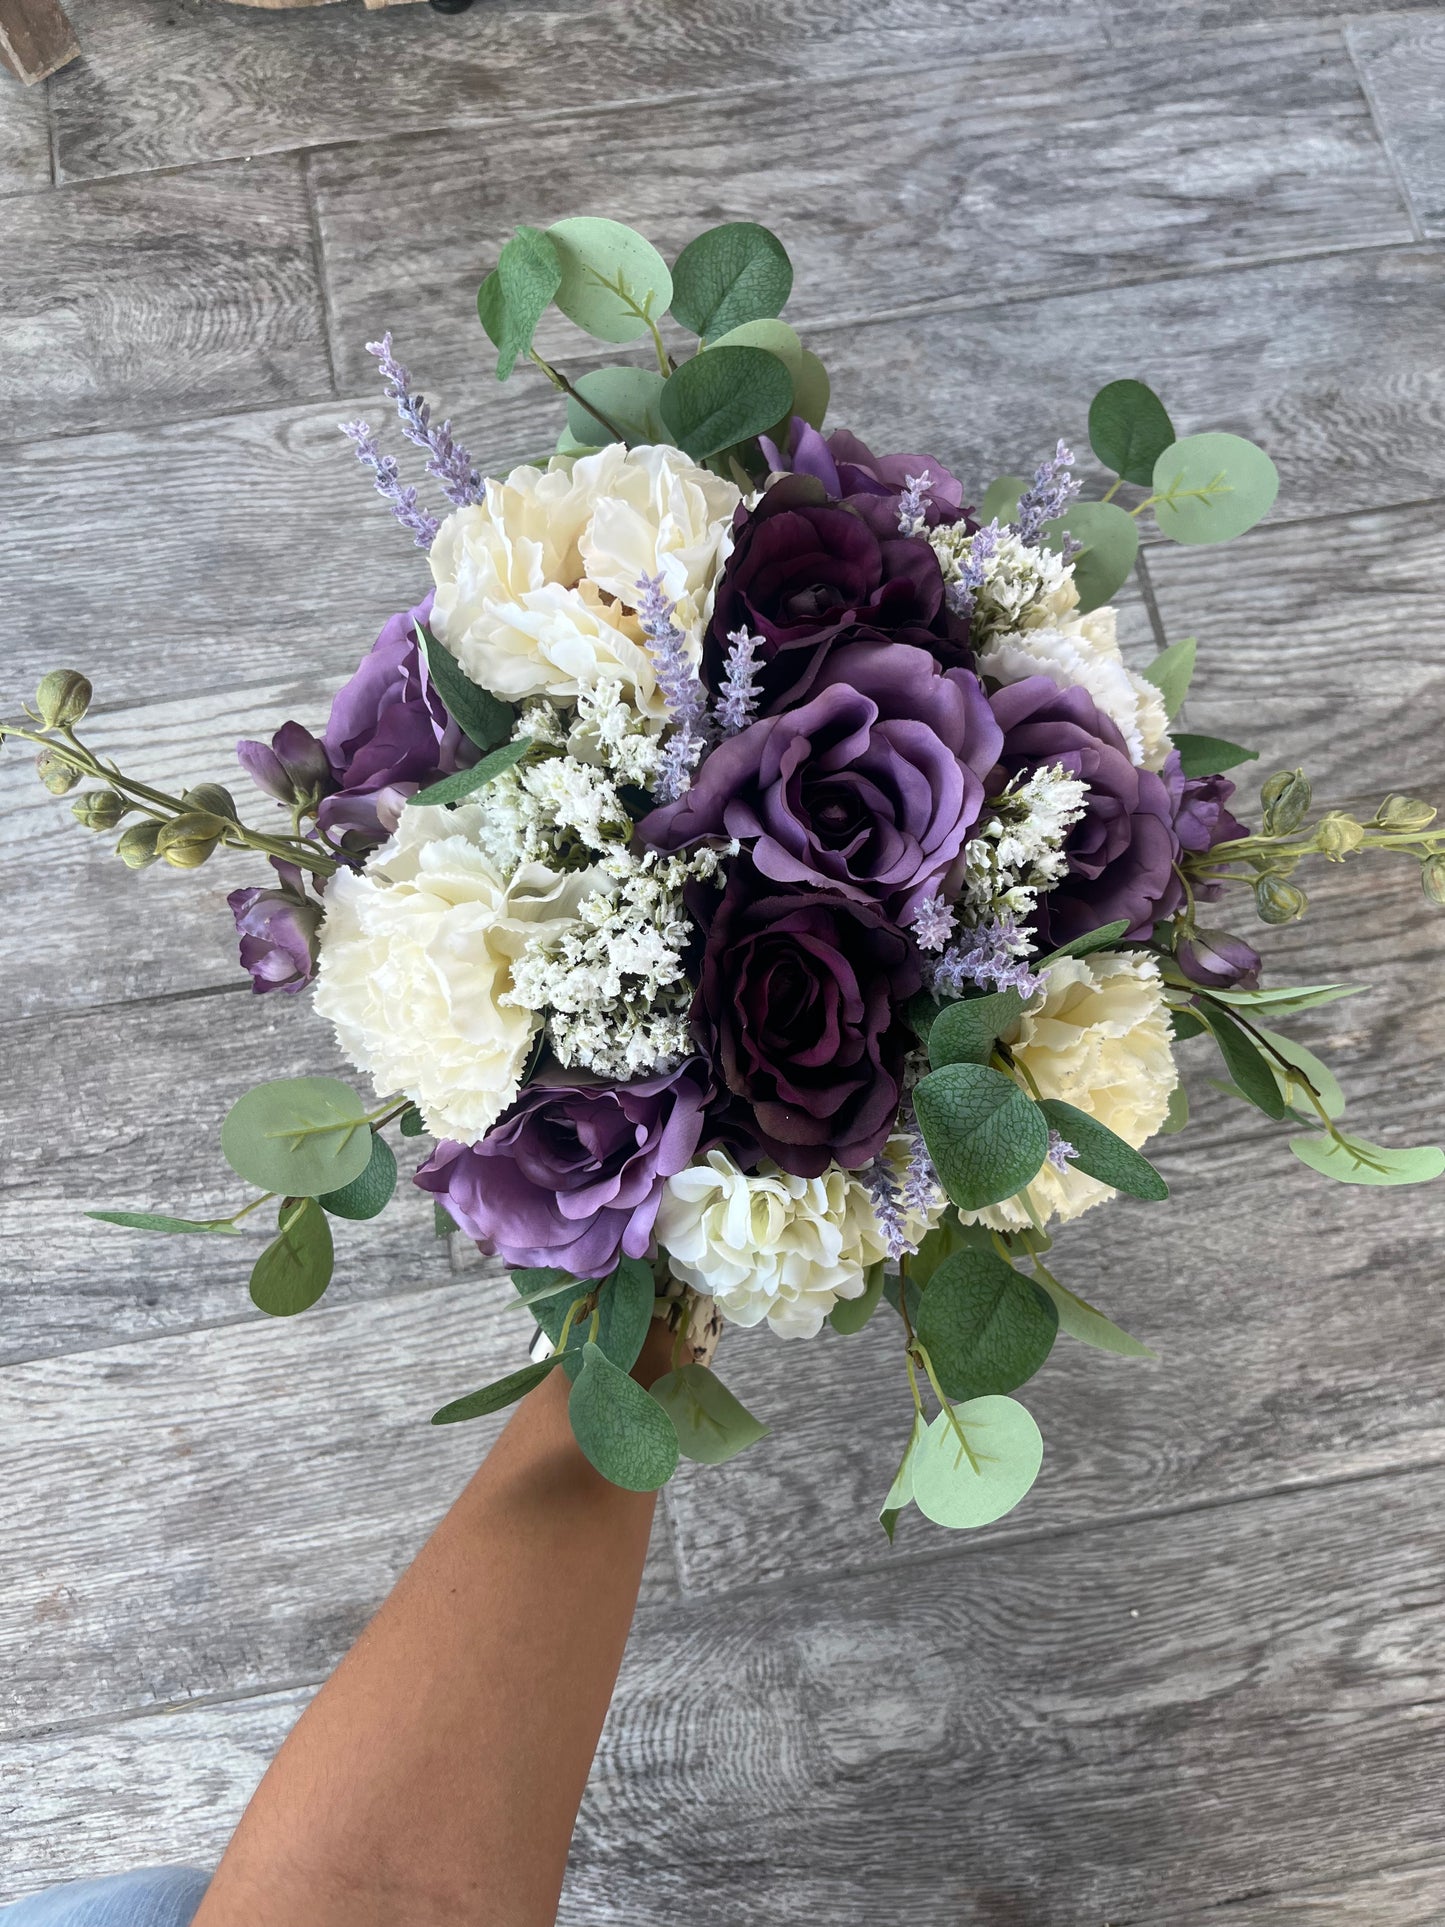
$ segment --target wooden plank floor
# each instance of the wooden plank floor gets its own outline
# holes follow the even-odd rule
[[[1268,443],[1284,482],[1267,524],[1223,554],[1151,546],[1123,614],[1132,654],[1196,633],[1204,663],[1191,720],[1307,765],[1334,802],[1414,787],[1445,803],[1445,142],[1438,109],[1445,41],[1434,0],[834,0],[483,0],[466,16],[348,6],[278,15],[195,0],[70,0],[85,58],[33,91],[0,79],[0,710],[62,661],[93,671],[107,745],[171,782],[224,776],[232,742],[293,711],[312,720],[386,614],[425,586],[422,560],[375,510],[334,423],[381,406],[362,344],[385,326],[489,468],[545,447],[555,420],[546,391],[489,385],[473,288],[512,222],[605,210],[673,245],[706,221],[752,215],[778,227],[799,265],[798,308],[833,368],[838,415],[885,446],[933,446],[980,484],[1035,457],[1111,375],[1152,380],[1184,428],[1233,427]],[[796,1347],[753,1333],[728,1339],[728,1375],[775,1433],[728,1469],[680,1476],[661,1515],[640,1615],[579,1828],[561,1919],[571,1927],[802,1927],[1436,1927],[1444,1917],[1445,1313],[1437,1292],[1445,1194],[1325,1191],[1185,1060],[1197,1125],[1161,1155],[1176,1194],[1165,1225],[1128,1205],[1088,1218],[1061,1241],[1065,1274],[1158,1348],[1154,1364],[1061,1354],[1035,1388],[1049,1456],[1028,1506],[966,1542],[907,1520],[891,1552],[871,1522],[903,1432],[899,1365],[883,1330]],[[513,1358],[525,1334],[491,1268],[432,1239],[420,1198],[340,1240],[340,1278],[322,1309],[282,1327],[251,1312],[238,1261],[103,1230],[84,1205],[219,1201],[218,1118],[257,1076],[340,1069],[328,1029],[237,984],[222,899],[235,874],[127,876],[12,755],[0,758],[0,1903],[51,1880],[165,1858],[212,1862],[271,1751],[454,1493],[496,1427],[432,1433],[432,1404]],[[1365,1129],[1438,1135],[1445,1036],[1445,921],[1428,921],[1412,871],[1379,866],[1322,877],[1308,923],[1267,937],[1280,973],[1369,981],[1374,993],[1299,1022],[1337,1061]]]

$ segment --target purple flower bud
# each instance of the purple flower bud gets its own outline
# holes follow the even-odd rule
[[[1193,982],[1207,988],[1257,988],[1262,962],[1259,953],[1243,939],[1226,932],[1200,927],[1178,942],[1175,959],[1184,975]]]
[[[334,788],[331,768],[323,745],[303,725],[289,720],[276,731],[270,746],[250,739],[237,743],[237,758],[258,787],[288,807],[302,801],[312,800]]]
[[[278,990],[295,993],[311,982],[315,971],[318,933],[324,915],[322,905],[308,896],[300,868],[273,857],[272,866],[280,879],[280,888],[251,887],[230,892],[228,900],[240,939],[240,963],[251,976],[253,991],[259,995]]]

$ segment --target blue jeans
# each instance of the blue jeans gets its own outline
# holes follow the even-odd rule
[[[159,1867],[54,1889],[0,1908],[0,1927],[188,1927],[209,1884],[209,1875],[197,1869],[185,1867]]]

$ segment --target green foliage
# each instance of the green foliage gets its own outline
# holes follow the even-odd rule
[[[1278,494],[1279,477],[1273,461],[1256,445],[1233,434],[1211,433],[1184,438],[1163,451],[1155,462],[1152,478],[1156,522],[1163,534],[1183,544],[1210,544],[1232,539],[1255,525],[1269,510]]]
[[[556,1299],[563,1291],[570,1290],[575,1296],[579,1288],[577,1280],[569,1272],[554,1268],[519,1268],[511,1272],[512,1281],[520,1294],[519,1303],[520,1307],[530,1307]]]
[[[622,1258],[612,1275],[598,1286],[598,1329],[596,1342],[607,1357],[623,1370],[630,1370],[639,1355],[651,1324],[656,1292],[656,1286],[651,1266],[644,1261]]]
[[[743,346],[759,348],[771,353],[785,364],[796,385],[803,370],[803,348],[797,333],[789,324],[776,319],[759,319],[744,323],[712,341],[709,348],[714,349],[729,346]]]
[[[1186,1089],[1182,1081],[1177,1083],[1170,1095],[1166,1119],[1160,1127],[1160,1135],[1173,1135],[1184,1129],[1189,1120],[1189,1103]]]
[[[863,1294],[853,1299],[839,1299],[829,1314],[829,1322],[840,1334],[851,1335],[861,1330],[871,1319],[882,1297],[886,1265],[880,1261],[869,1268]]]
[[[952,1201],[963,1210],[975,1211],[1014,1195],[1036,1175],[1048,1150],[1048,1130],[1042,1112],[1010,1078],[985,1065],[953,1062],[921,1079],[914,1093],[918,1122],[943,1187]]]
[[[822,429],[831,397],[830,379],[823,363],[815,353],[804,347],[801,358],[801,370],[795,376],[792,410],[814,427]]]
[[[416,629],[427,672],[446,710],[466,736],[483,751],[490,750],[509,739],[513,723],[512,708],[470,681],[455,659],[424,625],[417,623]]]
[[[1064,958],[1082,957],[1111,946],[1125,936],[1130,927],[1128,919],[1120,919],[1075,938],[1057,948],[1031,966],[1036,971],[1041,971]]]
[[[1383,1147],[1342,1132],[1335,1137],[1320,1135],[1295,1136],[1289,1140],[1291,1152],[1302,1162],[1319,1173],[1342,1183],[1371,1186],[1394,1186],[1432,1181],[1445,1171],[1445,1150],[1432,1146],[1403,1148]]]
[[[1176,1043],[1186,1041],[1204,1033],[1208,1027],[1193,1010],[1183,1009],[1176,1009],[1171,1012],[1171,1028],[1173,1039]]]
[[[509,1406],[524,1396],[544,1380],[560,1360],[555,1355],[542,1361],[531,1363],[477,1391],[449,1403],[432,1415],[432,1425],[444,1425],[463,1422],[490,1414]]]
[[[413,1104],[400,1117],[398,1126],[400,1135],[406,1138],[413,1138],[423,1135],[425,1131],[424,1119],[418,1107]]]
[[[794,271],[784,246],[769,230],[755,223],[738,222],[719,225],[694,238],[680,253],[673,268],[671,301],[674,318],[698,337],[711,342],[748,322],[779,316],[791,292]]]
[[[517,765],[533,746],[531,738],[524,736],[508,742],[483,757],[472,767],[446,776],[408,799],[409,804],[432,806],[457,803],[483,787],[505,771]]]
[[[1050,1125],[1073,1147],[1070,1162],[1087,1175],[1135,1197],[1149,1201],[1162,1201],[1170,1195],[1166,1182],[1142,1154],[1092,1116],[1064,1102],[1050,1099],[1039,1103]]]
[[[250,1278],[250,1296],[259,1309],[273,1316],[294,1316],[319,1301],[330,1281],[334,1262],[333,1241],[327,1218],[315,1197],[286,1197],[278,1213],[278,1235],[257,1260]]]
[[[879,1514],[880,1522],[891,1544],[893,1540],[898,1516],[912,1501],[912,1459],[927,1427],[921,1413],[915,1411],[914,1420],[901,1462]]]
[[[1278,986],[1245,990],[1233,989],[1211,989],[1206,994],[1210,1002],[1240,1008],[1264,1011],[1275,1017],[1290,1015],[1362,993],[1367,986],[1336,985]]]
[[[697,462],[771,428],[790,412],[794,386],[786,365],[775,355],[758,347],[716,347],[683,362],[666,382],[660,404],[662,418],[674,442]]]
[[[332,1078],[304,1077],[268,1081],[247,1092],[232,1108],[222,1126],[221,1147],[227,1162],[244,1178],[264,1191],[311,1197],[337,1191],[361,1175],[371,1157],[372,1138],[360,1098],[349,1086]]]
[[[1133,516],[1115,504],[1098,501],[1074,502],[1063,516],[1047,525],[1046,535],[1050,546],[1062,550],[1065,533],[1083,546],[1074,561],[1074,580],[1079,593],[1078,613],[1085,614],[1104,605],[1127,580],[1134,567],[1139,545],[1138,523]]]
[[[1177,715],[1185,700],[1195,668],[1197,655],[1197,640],[1190,636],[1160,652],[1141,673],[1159,690],[1164,699],[1167,714],[1171,720]]]
[[[518,356],[529,350],[539,320],[558,291],[562,278],[562,267],[557,248],[546,232],[521,225],[502,249],[496,269],[482,285],[478,297],[479,318],[498,351],[497,379],[507,380]]]
[[[914,1315],[914,1299],[926,1286],[945,1260],[960,1250],[994,1250],[992,1234],[982,1225],[962,1223],[955,1209],[950,1206],[933,1229],[924,1238],[908,1264],[909,1285],[915,1289],[910,1296],[910,1317]],[[897,1295],[885,1286],[885,1293],[893,1303]]]
[[[612,424],[629,446],[665,442],[667,438],[659,407],[665,379],[655,368],[605,367],[577,377],[572,386]],[[594,445],[601,439],[612,440],[611,432],[577,398],[567,397],[567,432],[582,445]]]
[[[933,1069],[954,1063],[987,1064],[999,1037],[1018,1022],[1027,1001],[1014,989],[1006,989],[950,1004],[939,1013],[929,1027],[926,1041]]]
[[[1156,1356],[1150,1349],[1123,1331],[1103,1314],[1050,1276],[1041,1275],[1038,1282],[1055,1304],[1060,1329],[1079,1342],[1122,1356],[1148,1358]]]
[[[92,1210],[85,1213],[90,1218],[121,1227],[170,1234],[240,1235],[241,1227],[230,1220],[193,1220],[152,1213],[104,1210]]]
[[[1186,777],[1198,777],[1226,771],[1249,761],[1258,760],[1259,752],[1219,738],[1187,733],[1175,733],[1172,739],[1179,752],[1182,772]]]
[[[1091,447],[1102,464],[1126,481],[1145,488],[1151,485],[1156,459],[1175,441],[1174,429],[1162,402],[1144,383],[1123,378],[1108,384],[1096,394],[1089,407],[1088,428]]]
[[[1288,1062],[1289,1069],[1267,1058],[1285,1101],[1292,1107],[1304,1113],[1314,1113],[1308,1087],[1312,1085],[1326,1116],[1333,1121],[1341,1116],[1346,1106],[1344,1093],[1335,1075],[1319,1057],[1291,1038],[1256,1024],[1257,1034]]]
[[[980,523],[986,525],[995,519],[1002,525],[1007,525],[1016,519],[1021,496],[1029,485],[1026,478],[1014,476],[1003,476],[990,484],[976,513]]]
[[[617,222],[601,217],[575,217],[555,223],[547,230],[560,264],[560,278],[554,297],[558,309],[597,339],[618,344],[637,338],[665,314],[673,298],[673,281],[664,259],[640,233]]]
[[[966,1451],[946,1411],[934,1418],[911,1455],[912,1499],[922,1513],[936,1523],[954,1529],[970,1529],[988,1524],[1012,1510],[1033,1486],[1041,1466],[1043,1447],[1038,1427],[1025,1408],[1007,1397],[991,1396],[972,1400],[956,1408],[954,1416],[967,1441]]]
[[[347,1185],[332,1192],[320,1195],[318,1201],[330,1214],[353,1220],[368,1220],[377,1216],[391,1200],[397,1184],[397,1161],[390,1145],[377,1131],[373,1135],[369,1162],[360,1174]]]
[[[1042,1289],[995,1252],[978,1249],[959,1252],[939,1266],[923,1294],[915,1329],[945,1393],[953,1400],[1013,1391],[1040,1370],[1052,1347],[1060,1320],[1052,1300]]]
[[[438,1199],[433,1200],[433,1221],[434,1235],[438,1238],[446,1238],[457,1232],[458,1225]]]
[[[678,1434],[670,1414],[594,1343],[583,1346],[583,1365],[569,1396],[569,1416],[578,1445],[594,1467],[613,1484],[634,1491],[653,1491],[665,1484],[675,1470],[680,1450]]]
[[[708,1367],[693,1362],[663,1376],[653,1385],[650,1395],[671,1420],[682,1455],[695,1462],[712,1465],[726,1462],[766,1435],[769,1428],[748,1411]]]
[[[1285,1119],[1287,1107],[1269,1063],[1243,1028],[1224,1010],[1209,1000],[1200,999],[1199,1009],[1214,1037],[1232,1081],[1241,1097],[1277,1122]]]

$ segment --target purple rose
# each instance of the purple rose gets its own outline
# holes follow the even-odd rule
[[[417,608],[392,617],[353,677],[337,692],[322,739],[335,779],[336,791],[322,802],[317,818],[323,831],[338,839],[350,835],[354,847],[374,847],[393,832],[407,798],[440,776],[475,765],[480,753],[448,714],[428,676],[416,640],[415,625],[428,618],[433,598],[429,594]]]
[[[1004,740],[977,677],[965,669],[942,673],[932,654],[904,645],[859,641],[832,650],[803,706],[761,720],[720,743],[702,763],[689,792],[642,820],[637,834],[648,846],[671,852],[706,838],[736,838],[749,845],[756,869],[774,882],[831,886],[845,896],[883,901],[896,923],[907,924],[916,902],[935,893],[957,862],[984,800],[983,780],[995,764]]]
[[[898,1008],[922,983],[917,950],[877,905],[830,890],[777,889],[744,856],[736,861],[722,898],[700,886],[690,905],[707,932],[692,1020],[742,1128],[783,1170],[805,1177],[819,1176],[833,1159],[852,1169],[867,1163],[887,1141],[900,1101],[904,1060],[915,1039]]]
[[[510,1266],[557,1267],[583,1279],[609,1276],[620,1257],[647,1258],[665,1180],[691,1163],[703,1132],[710,1085],[704,1067],[695,1059],[675,1072],[628,1085],[533,1083],[476,1146],[442,1141],[416,1175],[415,1183],[436,1195],[462,1230]]]
[[[323,906],[306,894],[302,873],[297,866],[272,857],[272,866],[281,880],[281,888],[248,887],[231,892],[227,898],[240,938],[239,954],[242,967],[251,975],[253,991],[259,995],[278,990],[295,993],[310,983],[315,973],[317,936],[323,917]]]
[[[303,725],[289,720],[276,731],[269,746],[255,740],[242,740],[236,745],[237,758],[255,783],[277,801],[289,807],[301,803],[312,804],[333,787],[332,771],[324,746]]]
[[[1227,932],[1196,927],[1176,946],[1175,959],[1184,975],[1194,983],[1207,988],[1257,988],[1263,961],[1258,952],[1244,940]]]
[[[865,639],[905,642],[961,662],[958,625],[946,608],[941,568],[926,540],[900,536],[890,505],[865,496],[849,506],[827,500],[822,483],[800,474],[773,484],[752,511],[739,507],[734,520],[734,547],[717,584],[712,620],[703,645],[703,677],[711,689],[719,688],[731,633],[744,629],[759,639],[761,713],[772,713],[809,695],[828,653],[837,643]]]
[[[936,457],[909,453],[878,457],[847,429],[836,429],[827,438],[800,417],[792,417],[786,449],[766,437],[758,437],[764,456],[775,473],[809,474],[822,482],[829,495],[837,500],[876,494],[894,503],[913,477],[929,476],[924,495],[926,521],[930,527],[957,522],[963,515],[963,485]]]
[[[1132,765],[1119,730],[1081,687],[1060,691],[1050,679],[1039,675],[998,690],[990,701],[1005,738],[994,788],[1017,773],[1057,765],[1088,784],[1087,808],[1066,839],[1068,875],[1040,900],[1037,918],[1042,936],[1063,942],[1115,921],[1127,919],[1129,939],[1148,937],[1155,921],[1173,914],[1183,896],[1175,868],[1179,853],[1169,790],[1160,776]]]

